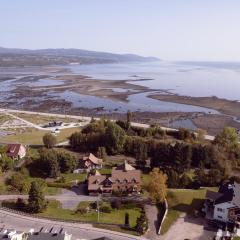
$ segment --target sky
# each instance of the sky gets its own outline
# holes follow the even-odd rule
[[[198,60],[221,61],[240,61],[240,0],[235,0],[0,0],[0,47],[37,49],[48,48],[75,48],[120,53],[133,53],[145,56],[155,56],[167,60]]]

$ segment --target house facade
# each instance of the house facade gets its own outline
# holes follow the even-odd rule
[[[204,211],[206,214],[206,218],[209,220],[225,223],[231,223],[236,225],[237,227],[240,226],[240,184],[236,183],[228,183],[224,184],[220,187],[218,192],[207,191],[206,195],[206,199],[204,205]]]
[[[118,167],[112,169],[112,174],[110,175],[112,176],[102,175],[97,172],[93,175],[89,176],[88,181],[88,189],[89,195],[97,195],[101,194],[106,195],[110,195],[113,193],[123,193],[127,194],[138,193],[141,191],[141,171],[136,169],[126,162],[125,163],[121,165]]]
[[[6,155],[11,158],[15,160],[19,160],[25,157],[26,155],[26,150],[25,146],[24,146],[21,144],[8,144],[6,147]]]
[[[85,172],[85,171],[90,172],[92,170],[100,169],[102,168],[103,160],[99,158],[98,158],[91,153],[87,156],[82,158],[79,163],[79,167],[75,170],[74,169],[74,173],[78,173]]]

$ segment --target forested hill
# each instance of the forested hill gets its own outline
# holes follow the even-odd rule
[[[34,50],[24,49],[8,48],[4,48],[0,47],[0,66],[36,66],[53,65],[64,64],[77,63],[81,64],[104,63],[108,63],[131,62],[141,62],[156,61],[160,59],[153,57],[145,57],[133,54],[116,54],[112,53],[91,51],[78,49],[44,49]]]

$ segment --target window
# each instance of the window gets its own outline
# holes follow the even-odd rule
[[[222,216],[216,216],[220,219],[222,219]]]
[[[219,212],[223,212],[225,211],[221,208],[217,208],[217,211]]]

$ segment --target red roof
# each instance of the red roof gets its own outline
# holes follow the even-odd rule
[[[9,144],[8,143],[7,148],[6,154],[10,157],[17,158],[21,147],[21,144]]]

